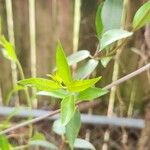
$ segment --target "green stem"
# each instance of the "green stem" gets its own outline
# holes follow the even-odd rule
[[[20,75],[20,76],[22,80],[25,79],[24,73],[21,65],[19,61],[17,60],[16,64],[18,68]],[[26,90],[24,90],[27,102],[28,107],[31,109],[32,107],[32,102],[31,104],[29,93],[27,88],[24,89]],[[32,124],[30,124],[29,127],[29,137],[32,137],[33,127],[32,129]],[[29,120],[32,119],[32,116],[29,116],[28,120],[29,118]]]
[[[131,95],[130,100],[128,111],[128,117],[132,117],[134,105],[135,101],[136,91],[137,86],[136,81],[134,81],[133,86],[131,91]]]
[[[16,64],[18,68],[20,75],[21,80],[25,79],[25,77],[23,71],[23,70],[19,61],[17,60]],[[25,90],[25,94],[27,101],[28,108],[29,106],[31,109],[32,105],[30,101],[30,98],[29,93],[27,87]]]

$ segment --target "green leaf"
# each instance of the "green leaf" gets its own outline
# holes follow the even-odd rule
[[[72,92],[79,92],[84,90],[92,86],[96,83],[102,78],[100,77],[95,78],[86,80],[77,80],[70,83],[70,85],[68,85],[68,90]]]
[[[97,150],[95,148],[90,142],[83,139],[78,138],[75,140],[74,147],[75,148],[83,149],[90,150]]]
[[[29,143],[29,145],[34,146],[38,146],[46,148],[52,150],[58,150],[58,148],[53,144],[47,141],[43,140],[31,140]]]
[[[32,141],[39,140],[45,140],[45,138],[44,134],[43,134],[39,132],[35,132],[35,133],[32,138]]]
[[[63,125],[66,125],[71,119],[75,111],[75,103],[74,96],[73,95],[69,95],[69,96],[64,98],[61,103],[61,121]]]
[[[18,85],[25,86],[32,86],[37,88],[38,90],[43,91],[49,91],[47,92],[51,91],[56,90],[61,88],[62,87],[55,82],[51,80],[40,78],[28,78],[30,79],[26,79],[18,81]]]
[[[64,125],[62,124],[60,119],[56,120],[55,120],[53,124],[53,127],[52,128],[55,133],[59,135],[64,135],[66,133],[66,129]]]
[[[88,61],[84,63],[84,65],[79,68],[74,76],[74,79],[80,80],[78,79],[84,79],[90,75],[92,72],[93,74],[93,72],[97,66],[98,65],[98,61],[93,59],[92,59],[88,60]]]
[[[48,96],[56,98],[61,98],[62,99],[68,95],[68,92],[62,89],[59,89],[59,90],[48,92],[43,91],[37,92],[37,95]]]
[[[1,50],[3,51],[2,52],[4,56],[8,59],[13,60],[11,61],[15,62],[17,61],[17,57],[15,53],[14,47],[10,42],[6,40],[4,36],[1,36],[0,39],[0,45],[1,45],[5,48]]]
[[[54,75],[48,74],[46,75],[49,77],[54,81],[60,83],[61,85],[62,81],[62,80],[60,76],[59,77],[57,70]]]
[[[66,56],[65,57],[64,51],[60,42],[58,42],[56,50],[56,63],[59,76],[61,77],[63,81],[66,85],[70,83],[72,79],[71,76],[70,68],[69,67]]]
[[[110,30],[106,32],[102,35],[101,42],[100,50],[101,50],[105,49],[108,45],[112,44],[112,43],[124,38],[126,38],[132,35],[134,33],[130,32],[120,29],[112,29],[114,30]]]
[[[134,17],[132,25],[134,30],[137,30],[144,26],[146,24],[150,22],[150,1],[148,0],[146,3],[139,8]]]
[[[108,63],[109,63],[112,58],[113,57],[110,56],[106,57],[101,58],[101,60],[100,60],[102,65],[104,66],[102,67],[106,67]]]
[[[106,0],[104,3],[102,10],[102,20],[104,27],[104,31],[107,31],[113,29],[120,28],[121,26],[121,20],[123,5],[123,0]]]
[[[74,143],[76,138],[77,138],[80,128],[81,124],[81,119],[79,110],[76,110],[73,117],[72,118],[66,126],[66,136],[68,141],[71,148],[73,148]]]
[[[1,135],[0,138],[0,150],[12,150],[12,148],[8,141],[6,137]]]
[[[70,65],[72,65],[77,63],[83,60],[84,60],[90,56],[90,52],[87,50],[81,50],[79,51],[78,51],[74,53],[67,58],[69,66]]]
[[[103,15],[101,15],[102,11],[103,3],[99,5],[96,13],[95,26],[96,24],[96,30],[98,38],[100,38],[102,33],[103,33],[104,26],[103,25],[101,16]]]
[[[94,87],[91,87],[83,91],[78,93],[77,98],[76,96],[77,101],[86,101],[89,100],[87,101],[93,100],[108,93],[108,91],[103,89]]]

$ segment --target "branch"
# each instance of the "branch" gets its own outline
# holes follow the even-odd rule
[[[7,129],[0,132],[0,135],[5,134],[9,132],[17,129],[21,127],[27,126],[27,125],[35,123],[44,119],[48,117],[54,116],[55,115],[59,113],[60,113],[60,109],[59,109],[57,110],[56,110],[52,112],[50,112],[46,114],[42,115],[38,117],[24,122],[17,125],[11,127]],[[126,81],[127,80],[131,79],[132,77],[136,76],[149,69],[150,69],[150,63],[148,63],[148,64],[135,71],[131,73],[116,81],[115,81],[112,83],[104,87],[104,89],[110,90],[108,89],[110,89],[114,86],[116,86]]]

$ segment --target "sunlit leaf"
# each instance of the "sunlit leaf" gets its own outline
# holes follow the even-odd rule
[[[12,123],[11,125],[10,121],[3,121],[5,122],[1,122],[0,125],[0,130],[3,130],[7,128],[11,127]]]
[[[75,111],[75,103],[74,96],[73,95],[69,95],[69,96],[64,98],[61,103],[61,121],[63,125],[66,125],[71,119]]]
[[[87,89],[78,93],[77,98],[76,96],[77,101],[86,101],[89,100],[87,101],[93,100],[108,93],[108,91],[103,89],[94,87],[91,87]]]
[[[112,58],[111,56],[107,57],[100,58],[102,59],[100,60],[102,65],[104,66],[102,67],[106,67],[108,63],[109,63]]]
[[[55,120],[53,124],[53,128],[52,128],[55,133],[59,135],[64,135],[66,133],[66,129],[64,125],[62,124],[60,119],[56,120]]]
[[[134,30],[136,30],[142,27],[146,24],[150,22],[150,1],[148,0],[146,3],[139,8],[134,17],[132,25]]]
[[[55,81],[61,84],[62,82],[62,80],[60,76],[59,77],[57,70],[54,75],[48,74],[46,75],[49,77],[54,81]]]
[[[54,91],[47,92],[43,91],[41,91],[37,92],[37,95],[48,96],[56,98],[61,98],[62,99],[68,95],[68,92],[62,89]]]
[[[79,51],[78,51],[72,54],[67,58],[69,66],[70,65],[72,65],[77,63],[83,60],[84,60],[90,56],[90,52],[87,50],[81,50]]]
[[[1,135],[0,136],[0,150],[13,150],[6,137]]]
[[[29,143],[29,145],[34,146],[38,146],[46,148],[52,150],[58,150],[58,148],[53,144],[47,141],[43,140],[31,140]]]
[[[93,59],[91,59],[89,60],[83,64],[84,65],[79,68],[74,76],[74,79],[78,79],[77,80],[81,79],[85,79],[87,77],[94,71],[98,64],[98,61]]]
[[[37,140],[45,140],[45,138],[44,134],[43,134],[39,132],[35,132],[32,138],[31,139],[32,141]]]
[[[102,20],[104,27],[104,31],[107,31],[113,29],[120,28],[121,26],[121,20],[123,5],[123,0],[106,0],[104,3],[102,10]]]
[[[78,138],[75,140],[74,147],[75,148],[76,148],[88,150],[97,150],[95,148],[90,142],[83,139]]]
[[[17,61],[17,57],[15,53],[14,47],[10,42],[6,40],[4,36],[1,36],[0,39],[0,45],[3,46],[2,52],[4,56],[8,59],[13,60],[11,61],[15,62]]]
[[[71,75],[70,69],[68,64],[66,56],[65,56],[63,48],[60,42],[58,42],[56,50],[56,62],[57,70],[59,75],[62,79],[65,84],[69,84],[71,81],[72,80]]]
[[[110,30],[106,32],[102,35],[100,49],[101,50],[105,49],[108,45],[112,44],[112,43],[124,38],[126,38],[132,35],[134,33],[130,32],[120,29],[112,29],[114,30]]]
[[[51,91],[56,90],[61,88],[60,85],[59,85],[55,82],[51,80],[40,78],[28,78],[30,79],[26,79],[18,81],[18,85],[27,86],[32,86],[37,88],[38,90],[43,91],[49,91],[47,92]]]
[[[73,148],[74,143],[76,138],[77,138],[80,128],[81,124],[80,112],[77,110],[76,110],[72,118],[66,126],[66,136],[68,141],[71,148]]]
[[[99,77],[95,78],[86,80],[77,80],[70,83],[70,85],[68,85],[68,90],[72,92],[79,92],[84,90],[92,86],[99,81],[101,77]]]
[[[100,38],[102,33],[103,33],[103,31],[104,27],[102,21],[102,17],[101,19],[102,15],[101,13],[102,11],[103,3],[99,5],[96,13],[95,26],[96,24],[96,30],[98,38]]]

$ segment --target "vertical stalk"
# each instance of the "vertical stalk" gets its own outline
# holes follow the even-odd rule
[[[74,7],[74,16],[73,31],[73,53],[76,52],[77,52],[79,43],[79,39],[80,27],[81,13],[81,9],[80,11],[81,5],[81,0],[75,0]],[[76,65],[75,64],[72,68],[73,74],[74,74],[76,69]]]
[[[136,93],[137,84],[136,83],[138,82],[134,81],[131,92],[130,101],[128,109],[128,114],[127,112],[128,117],[132,118],[130,117],[132,117],[134,105]]]
[[[2,100],[2,96],[1,85],[0,86],[0,105],[4,104],[3,103]],[[2,31],[2,27],[1,24],[2,26],[1,18],[0,16],[0,37],[1,35]]]
[[[1,85],[0,87],[0,106],[4,105],[3,104],[2,97]]]
[[[30,37],[30,55],[31,59],[30,57],[31,61],[31,75],[32,77],[36,77],[36,71],[37,73],[36,68],[36,31],[35,27],[36,29],[35,24],[35,0],[29,0],[29,21]],[[33,107],[36,108],[37,106],[36,91],[36,89],[34,88],[32,88],[33,102]]]
[[[58,37],[58,10],[59,12],[58,5],[58,0],[52,0],[52,36],[53,34],[52,43],[52,50],[56,50],[55,49],[57,43]],[[54,52],[55,54],[55,51],[53,51],[53,54],[51,54],[53,58],[55,56]],[[53,61],[52,63],[53,67],[55,65]]]
[[[23,71],[23,70],[19,61],[16,62],[18,68],[21,80],[25,79],[25,77]],[[25,91],[26,99],[27,99],[27,103],[28,107],[30,107],[31,109],[32,105],[30,99],[29,93],[26,87]]]
[[[79,40],[80,25],[81,13],[80,6],[81,8],[81,0],[75,0],[74,9],[74,17],[73,32],[73,52],[76,52],[78,48]]]
[[[12,0],[6,0],[6,8],[7,18],[8,32],[9,41],[15,46],[14,32],[13,27],[13,17],[12,4]],[[11,63],[12,75],[12,79],[13,87],[16,85],[17,81],[17,70],[16,65],[12,60]],[[19,105],[19,98],[17,94],[16,99],[16,105]]]
[[[55,58],[55,48],[57,43],[58,37],[58,0],[52,0],[52,36],[53,34],[52,43],[52,50],[54,51],[50,52],[52,54],[50,54],[52,58]],[[51,98],[53,97],[49,98],[51,99],[51,105],[54,106],[56,102],[55,98]],[[54,62],[55,61],[51,62],[52,66],[56,65],[54,63]]]
[[[27,88],[25,88],[25,94],[27,102],[28,107],[31,109],[32,108],[32,104],[30,98],[29,93]],[[23,70],[19,61],[17,60],[16,64],[18,68],[20,75],[20,76],[22,80],[26,78],[25,77],[23,71]],[[32,137],[32,130],[33,132],[32,124],[30,124],[29,127],[29,137]],[[31,115],[30,117],[29,115],[29,120],[32,119]]]
[[[112,117],[113,116],[113,112],[114,106],[116,95],[117,88],[115,85],[113,88],[112,86],[110,93],[109,102],[107,114],[108,117]],[[118,61],[120,57],[121,53],[123,49],[123,46],[121,46],[118,50],[116,56],[116,58],[114,64],[112,79],[112,83],[113,82],[117,80],[119,76],[119,61]],[[128,2],[129,4],[128,0],[124,0],[123,5],[123,10],[121,24],[122,28],[124,29],[126,24],[127,14],[127,12]],[[104,135],[104,143],[102,149],[103,150],[108,150],[108,142],[110,137],[110,133],[109,129],[107,129]],[[120,42],[118,42],[118,45],[120,45]]]

